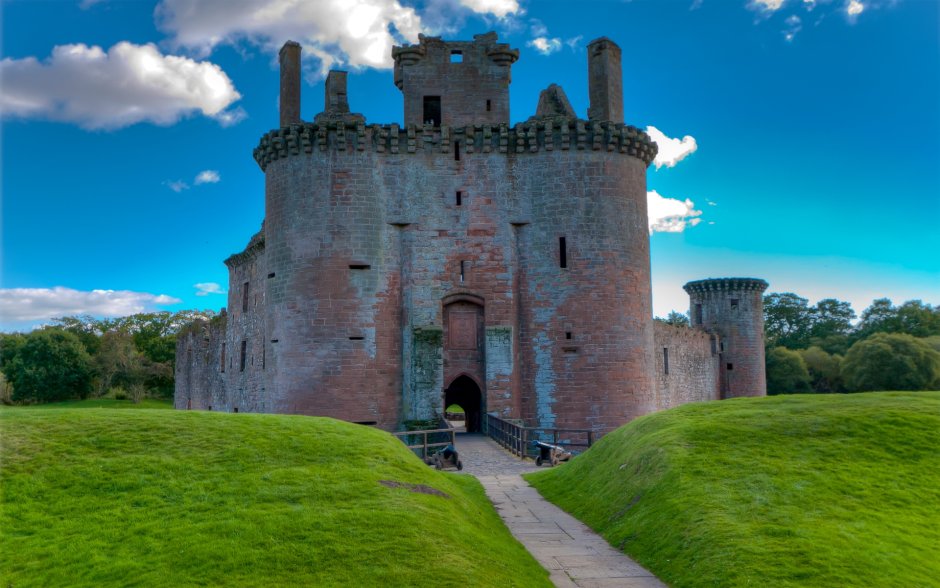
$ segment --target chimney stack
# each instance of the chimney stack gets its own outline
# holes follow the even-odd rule
[[[591,42],[588,46],[589,100],[588,119],[599,121],[611,121],[619,124],[624,122],[621,50],[618,45],[606,37],[602,37]]]
[[[347,95],[347,71],[330,70],[325,82],[325,101],[324,112],[330,113],[345,114],[350,112]]]
[[[284,127],[301,122],[300,113],[301,58],[301,47],[297,42],[287,41],[279,52],[280,76],[280,126]]]

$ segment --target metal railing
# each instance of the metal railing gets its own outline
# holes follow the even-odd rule
[[[432,448],[445,447],[448,445],[455,445],[456,441],[456,428],[446,428],[427,430],[417,430],[397,432],[391,434],[401,439],[406,445],[411,450],[421,449],[420,457],[425,460],[429,455],[428,451]],[[428,435],[433,435],[436,434],[446,434],[450,440],[442,442],[429,442]],[[411,437],[421,437],[421,442],[417,444],[411,444],[412,440]]]
[[[499,444],[522,459],[536,455],[538,450],[531,445],[532,441],[538,440],[547,442],[550,436],[552,445],[557,445],[567,448],[579,447],[588,448],[594,443],[594,431],[587,429],[572,429],[527,427],[521,424],[506,420],[491,414],[485,414],[483,419],[484,433],[492,438]]]

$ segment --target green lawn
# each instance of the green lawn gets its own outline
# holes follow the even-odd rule
[[[119,409],[173,409],[173,400],[145,399],[136,404],[129,400],[101,399],[88,399],[53,403],[32,405],[28,408],[38,409],[55,408],[96,408]]]
[[[0,464],[0,575],[3,587],[94,586],[550,586],[546,573],[508,533],[474,477],[434,471],[411,454],[400,441],[379,430],[323,418],[186,411],[29,408],[0,409]]]
[[[562,467],[526,476],[544,496],[568,510],[673,586],[803,586],[916,587],[940,586],[940,392],[781,396],[693,404],[640,418],[604,437],[592,449]]]

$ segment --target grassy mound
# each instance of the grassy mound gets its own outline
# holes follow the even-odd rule
[[[891,393],[770,397],[688,405],[640,418],[604,437],[592,449],[565,466],[526,477],[546,497],[572,513],[672,586],[937,586],[940,578],[940,405],[940,393]]]
[[[2,449],[0,532],[0,579],[12,586],[548,586],[547,574],[510,535],[473,477],[436,472],[412,455],[401,442],[380,431],[329,419],[288,416],[142,410],[16,408],[0,410]]]

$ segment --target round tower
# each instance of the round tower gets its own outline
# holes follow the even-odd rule
[[[764,280],[752,278],[719,278],[693,281],[686,284],[683,289],[690,295],[690,317],[692,326],[719,335],[720,397],[766,396],[766,382],[762,296],[769,284]]]

